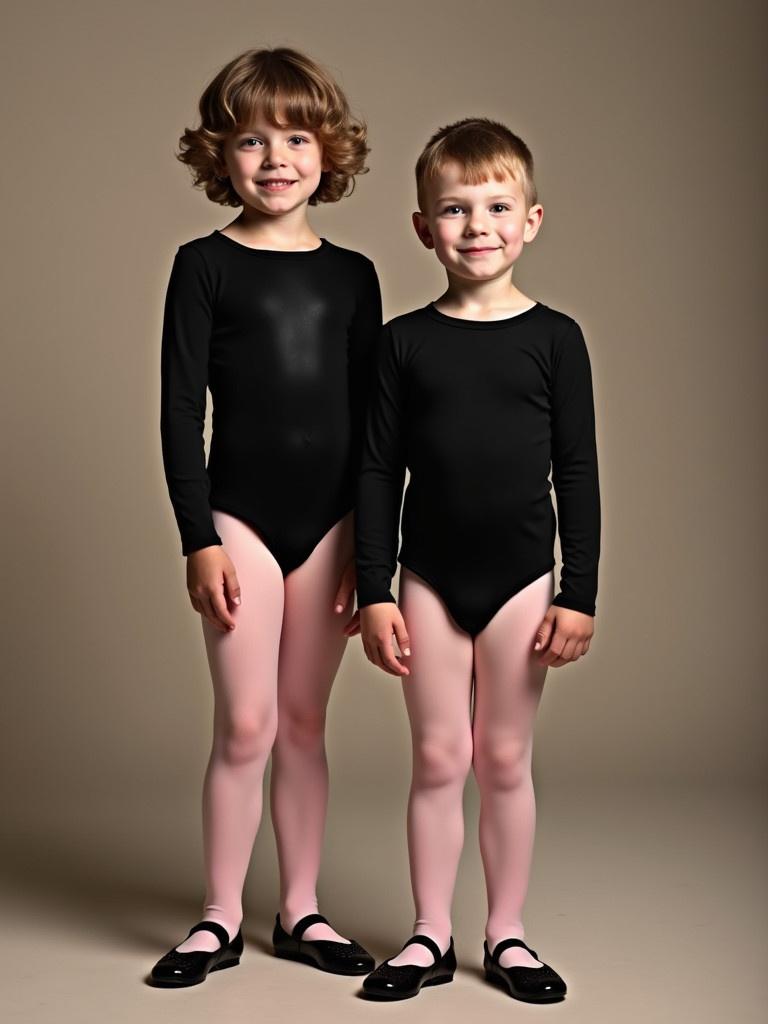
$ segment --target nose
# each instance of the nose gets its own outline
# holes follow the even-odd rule
[[[263,163],[265,167],[285,166],[286,162],[285,158],[281,153],[279,145],[270,145],[265,148],[263,156]]]
[[[482,210],[472,210],[466,226],[465,234],[473,236],[478,235],[488,235],[488,230]]]

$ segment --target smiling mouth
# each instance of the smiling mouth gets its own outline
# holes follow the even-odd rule
[[[291,179],[265,179],[257,182],[258,185],[269,190],[276,190],[285,188],[295,183],[295,180]]]
[[[499,247],[487,247],[483,248],[471,248],[457,251],[463,253],[483,253],[487,252],[496,251]]]

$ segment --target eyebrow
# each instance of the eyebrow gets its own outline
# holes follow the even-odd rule
[[[275,130],[289,131],[292,133],[303,132],[307,134],[312,134],[312,130],[300,127],[301,126],[293,126],[289,125]],[[259,130],[253,129],[247,129],[237,133],[240,136],[248,136],[260,134]]]
[[[441,197],[434,202],[439,203],[445,203],[450,202],[463,203],[465,200],[452,196],[448,196],[446,197]],[[495,202],[502,199],[506,199],[516,201],[516,197],[509,195],[499,195],[497,196],[489,197],[488,202]]]

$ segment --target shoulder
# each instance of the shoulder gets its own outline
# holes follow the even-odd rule
[[[552,307],[543,303],[539,303],[539,316],[537,320],[553,337],[561,337],[566,335],[578,326],[575,319],[568,312],[558,309]]]
[[[206,235],[177,243],[174,262],[190,268],[207,269],[215,262],[215,254],[219,249],[211,235]]]
[[[556,354],[564,349],[573,348],[585,349],[586,345],[583,332],[580,324],[574,316],[565,311],[553,308],[541,303],[540,316],[537,322],[541,324]]]
[[[368,287],[374,284],[378,287],[378,277],[373,260],[359,251],[340,246],[325,239],[327,250],[327,258],[347,280],[351,280],[361,287]]]
[[[406,338],[424,329],[424,328],[430,321],[426,311],[426,307],[420,307],[400,314],[390,319],[385,326],[394,336]]]

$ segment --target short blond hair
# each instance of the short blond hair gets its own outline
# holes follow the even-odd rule
[[[533,174],[533,157],[526,143],[502,123],[485,118],[465,118],[441,128],[432,135],[418,158],[415,169],[418,205],[421,211],[425,213],[427,185],[447,162],[456,161],[463,169],[463,179],[466,184],[478,184],[492,178],[497,180],[510,176],[521,184],[528,210],[539,201]]]
[[[196,128],[186,128],[179,141],[180,151],[175,156],[193,170],[193,186],[203,189],[210,200],[225,206],[242,206],[242,200],[228,179],[219,177],[224,164],[223,151],[225,142],[231,134],[246,129],[254,113],[261,112],[274,127],[286,127],[278,119],[279,110],[287,119],[287,124],[296,124],[315,133],[331,169],[322,172],[319,186],[308,201],[310,205],[337,201],[354,190],[355,176],[369,172],[364,162],[370,150],[367,144],[367,126],[363,119],[352,117],[345,94],[330,74],[305,54],[288,47],[248,49],[223,67],[205,89],[199,101],[200,126]]]

